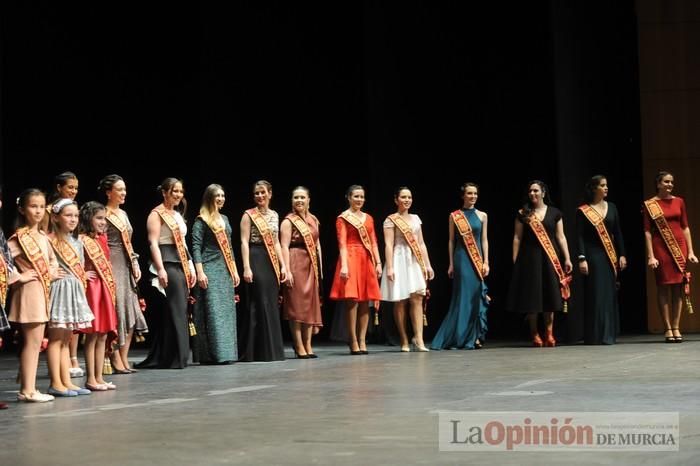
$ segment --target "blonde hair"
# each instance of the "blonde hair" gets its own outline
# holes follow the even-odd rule
[[[202,204],[199,211],[199,215],[206,224],[211,227],[215,226],[221,219],[221,215],[216,207],[215,198],[218,191],[224,192],[223,188],[218,184],[210,184],[205,190],[202,199]]]

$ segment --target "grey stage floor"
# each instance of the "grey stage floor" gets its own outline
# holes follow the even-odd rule
[[[687,335],[684,344],[663,344],[658,336],[623,337],[617,346],[565,346],[554,348],[530,348],[515,342],[493,342],[481,350],[399,354],[394,347],[373,346],[369,356],[349,356],[344,346],[318,346],[319,359],[224,366],[191,366],[184,370],[156,370],[109,377],[119,389],[45,404],[15,403],[16,358],[6,354],[0,359],[0,399],[10,403],[10,409],[0,412],[0,465],[187,465],[246,464],[624,464],[647,465],[670,464],[700,464],[700,335]],[[680,413],[680,452],[653,452],[439,452],[438,447],[438,413],[444,411],[667,411]],[[48,387],[43,361],[39,386],[43,392]],[[143,358],[143,351],[133,353],[134,362]]]

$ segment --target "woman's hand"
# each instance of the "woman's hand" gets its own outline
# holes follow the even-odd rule
[[[395,277],[393,267],[387,267],[386,271],[386,275],[389,281],[393,282]]]
[[[236,272],[235,272],[233,277],[234,287],[238,287],[240,283],[240,277],[238,273]]]
[[[286,283],[289,288],[292,288],[294,285],[294,278],[292,274],[289,274],[287,277]]]
[[[138,283],[141,278],[141,271],[139,266],[137,262],[134,262],[132,269],[132,273],[136,282]]]
[[[583,260],[579,262],[579,270],[582,275],[586,275],[587,276],[589,272],[588,265],[586,260]]]
[[[167,273],[164,269],[160,269],[157,273],[158,279],[160,284],[163,289],[167,288],[168,284],[168,278]]]
[[[431,266],[427,266],[426,269],[427,277],[427,281],[429,281],[433,280],[435,275],[434,271]]]
[[[339,274],[341,279],[343,280],[347,280],[349,278],[349,274],[347,266],[341,266],[340,274]]]
[[[490,268],[488,264],[489,263],[483,263],[482,270],[482,275],[483,277],[487,277],[488,276],[490,272]]]
[[[566,274],[570,274],[572,272],[573,268],[573,266],[570,260],[566,259],[568,260],[565,261],[564,268]]]
[[[380,263],[377,263],[376,267],[375,265],[375,270],[378,278],[381,278],[382,274],[382,267]]]
[[[38,280],[39,276],[35,269],[30,269],[20,274],[19,279],[19,283],[23,284],[36,280]]]
[[[205,289],[209,288],[208,287],[208,279],[207,275],[203,272],[202,272],[198,274],[197,275],[197,282],[200,288]]]
[[[454,276],[454,269],[452,264],[450,264],[447,271],[448,277],[452,279]]]
[[[659,265],[659,261],[654,257],[652,257],[648,259],[648,266],[652,269],[656,269]]]
[[[246,283],[252,283],[253,281],[253,273],[251,269],[249,268],[244,268],[243,279]]]
[[[619,261],[619,267],[620,271],[625,270],[627,267],[627,260],[625,256],[620,256]]]
[[[280,269],[280,283],[284,283],[287,282],[288,278],[286,268],[283,266],[281,266]]]
[[[688,255],[688,261],[694,264],[696,264],[698,263],[698,259],[693,252]]]
[[[93,281],[98,278],[98,274],[94,271],[90,270],[85,272],[87,280],[89,281]]]

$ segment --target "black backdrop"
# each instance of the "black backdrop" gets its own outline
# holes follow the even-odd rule
[[[98,198],[95,189],[101,176],[115,171],[126,179],[129,193],[126,207],[136,228],[134,242],[138,251],[145,252],[145,216],[160,199],[154,188],[166,175],[184,178],[192,219],[205,185],[215,181],[228,191],[225,211],[236,225],[244,208],[252,207],[251,184],[261,177],[274,183],[273,207],[282,214],[288,210],[291,189],[300,183],[311,188],[313,210],[321,220],[327,291],[337,257],[333,219],[345,206],[345,187],[357,182],[367,187],[367,209],[378,225],[393,208],[392,194],[397,185],[410,185],[414,195],[414,212],[422,216],[426,241],[437,276],[431,288],[429,338],[449,305],[450,282],[447,278],[447,213],[459,206],[458,185],[469,180],[481,184],[479,208],[489,213],[492,274],[489,283],[494,301],[490,316],[491,337],[524,336],[524,323],[501,309],[509,278],[513,219],[530,179],[539,178],[549,183],[555,204],[564,210],[567,235],[574,254],[573,218],[584,181],[594,173],[608,174],[612,199],[621,210],[631,264],[622,281],[622,325],[625,332],[646,330],[640,203],[643,197],[639,140],[639,100],[635,2],[555,0],[534,2],[363,2],[237,2],[199,7],[113,4],[67,5],[2,4],[2,177],[5,201],[13,200],[22,188],[33,186],[49,189],[53,175],[65,170],[77,172],[80,182],[79,202]],[[574,342],[581,337],[581,302],[575,299],[570,313],[557,328],[560,336]],[[8,232],[15,213],[7,201],[3,225]],[[332,306],[324,306],[324,318],[330,323]]]

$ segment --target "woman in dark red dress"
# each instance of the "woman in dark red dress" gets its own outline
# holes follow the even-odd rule
[[[348,188],[346,196],[350,207],[337,217],[336,224],[339,254],[330,297],[335,300],[344,300],[346,304],[346,315],[349,338],[348,344],[352,355],[368,354],[365,341],[369,318],[369,301],[380,301],[381,297],[378,278],[383,274],[375,231],[373,218],[361,210],[365,201],[365,192],[363,186],[353,185]]]
[[[644,220],[645,240],[649,266],[654,270],[658,291],[657,296],[659,309],[664,326],[666,342],[683,342],[679,329],[684,292],[684,282],[687,262],[695,264],[699,262],[694,253],[684,199],[672,195],[674,184],[673,174],[661,170],[656,177],[657,195],[645,202],[644,210]],[[669,242],[671,247],[679,246],[680,255],[674,257],[660,232],[662,230],[670,231]]]

